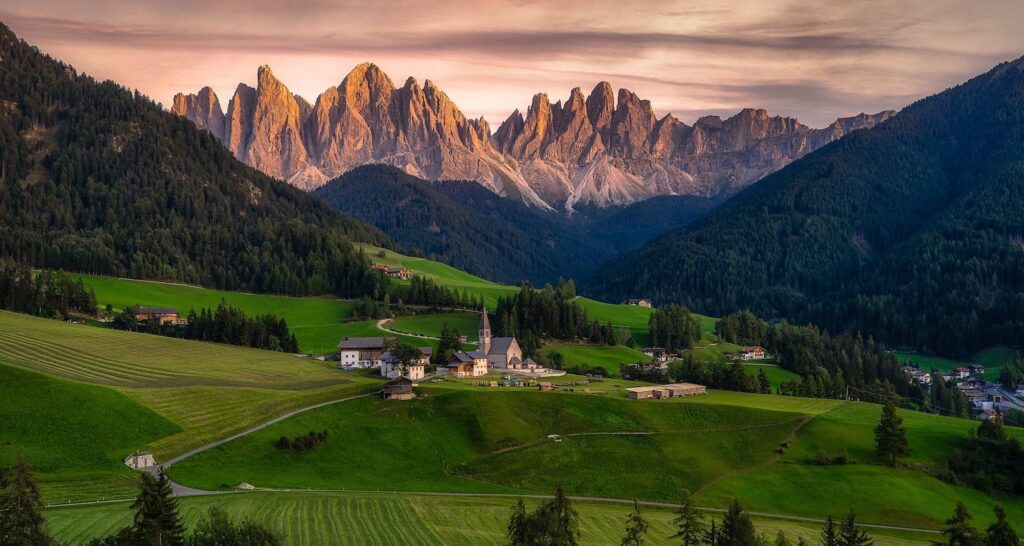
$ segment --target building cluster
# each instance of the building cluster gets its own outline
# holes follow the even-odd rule
[[[478,349],[473,351],[457,351],[435,370],[436,375],[463,378],[482,377],[490,371],[494,371],[536,376],[553,373],[539,365],[531,358],[524,358],[522,350],[515,337],[493,337],[486,310],[482,310],[479,331]],[[427,377],[426,370],[432,355],[432,347],[420,347],[420,357],[416,362],[402,363],[393,352],[397,344],[396,338],[382,337],[347,337],[338,344],[340,369],[379,368],[382,377],[393,379],[404,378],[414,383]]]
[[[636,306],[647,308],[652,308],[652,302],[648,299],[627,299],[622,302],[623,305],[627,305]]]

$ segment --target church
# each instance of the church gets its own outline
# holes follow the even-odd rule
[[[479,352],[486,355],[489,369],[534,369],[538,366],[533,360],[528,358],[524,362],[522,350],[517,341],[514,337],[493,337],[486,308],[481,310],[481,320],[479,330]]]

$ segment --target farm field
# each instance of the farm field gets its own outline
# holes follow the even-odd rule
[[[180,499],[181,513],[189,526],[215,505],[238,519],[249,517],[265,523],[286,539],[285,543],[306,546],[384,544],[416,544],[429,545],[460,544],[505,545],[505,527],[514,497],[469,497],[351,493],[281,493],[259,492]],[[114,531],[130,523],[130,513],[126,503],[51,509],[46,512],[49,527],[59,541],[75,545]],[[572,504],[580,513],[581,545],[601,546],[620,542],[629,505],[577,501]],[[820,529],[820,524],[753,517],[758,532],[773,536],[781,529],[794,543],[801,536],[813,542]],[[670,545],[673,514],[670,508],[644,507],[644,515],[650,525],[646,543],[654,545]],[[870,529],[870,533],[879,545],[905,546],[927,544],[935,535]],[[527,506],[530,510],[540,501],[527,498]]]
[[[146,448],[154,452],[159,461],[233,433],[296,408],[376,390],[381,381],[365,375],[341,373],[332,364],[280,353],[88,327],[0,311],[0,362],[87,384],[109,387],[129,401],[146,408],[174,425],[163,436],[150,438],[142,445],[132,445],[132,449]],[[84,488],[68,492],[75,499],[95,500],[97,491]],[[8,434],[3,426],[0,436]]]
[[[1024,503],[1020,499],[993,497],[969,488],[946,484],[925,472],[941,460],[948,447],[974,426],[972,422],[903,411],[914,451],[907,468],[889,468],[872,459],[873,428],[880,412],[879,406],[826,400],[714,392],[704,396],[657,401],[626,401],[615,387],[592,386],[609,391],[607,396],[461,386],[453,390],[446,382],[422,386],[425,396],[407,404],[365,399],[310,412],[189,459],[172,468],[172,478],[194,487],[227,489],[243,481],[262,487],[306,487],[454,492],[544,492],[560,481],[572,495],[628,498],[673,502],[682,487],[696,491],[702,504],[721,507],[734,497],[747,500],[758,510],[821,517],[853,509],[870,523],[938,528],[959,498],[966,502],[979,521],[987,521],[996,502],[1004,504],[1012,517],[1024,517]],[[296,436],[310,430],[328,430],[328,443],[314,452],[298,455],[279,451],[271,444],[280,436]],[[854,462],[843,466],[817,466],[812,457],[824,446],[847,453]],[[822,489],[851,491],[824,504]],[[789,438],[792,446],[780,457],[774,448]],[[644,472],[622,472],[644,459]],[[415,472],[401,465],[412,457],[417,460]],[[339,460],[363,460],[361,465],[338,465]],[[545,438],[548,434],[561,434],[560,443]]]
[[[222,301],[244,310],[249,315],[272,313],[284,318],[296,336],[303,351],[321,353],[333,350],[341,336],[342,329],[341,322],[352,317],[353,303],[330,297],[294,297],[263,294],[252,294],[210,289],[188,285],[127,279],[90,275],[82,275],[84,283],[95,291],[100,308],[110,303],[118,312],[128,306],[141,305],[175,307],[184,315],[191,309],[214,308]]]

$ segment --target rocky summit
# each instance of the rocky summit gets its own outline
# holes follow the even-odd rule
[[[525,115],[516,110],[492,133],[485,119],[468,119],[434,83],[427,79],[422,86],[412,77],[399,87],[375,64],[365,63],[354,68],[337,87],[327,88],[312,105],[292,92],[265,65],[259,68],[256,89],[240,83],[224,112],[215,93],[207,86],[195,94],[176,94],[171,110],[214,134],[239,159],[260,170],[309,191],[362,164],[385,163],[424,179],[476,180],[499,195],[516,198],[536,207],[573,209],[577,204],[604,206],[627,204],[660,195],[727,196],[802,156],[857,129],[872,127],[896,114],[890,111],[839,119],[824,129],[811,129],[792,118],[772,116],[762,109],[745,109],[731,117],[706,116],[689,125],[668,114],[658,119],[650,102],[623,88],[616,94],[608,82],[601,82],[586,96],[576,87],[566,100],[552,104],[545,93],[535,95]]]

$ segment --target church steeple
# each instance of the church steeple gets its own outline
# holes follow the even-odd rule
[[[484,307],[481,311],[481,320],[478,334],[479,338],[479,350],[484,354],[488,354],[491,346],[491,338],[492,338],[488,315],[486,308]]]

